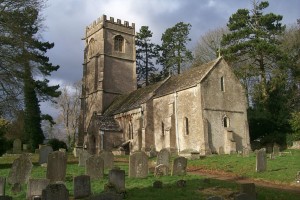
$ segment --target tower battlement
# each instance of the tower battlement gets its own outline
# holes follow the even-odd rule
[[[122,24],[122,21],[120,19],[114,20],[114,17],[110,17],[109,20],[106,15],[103,15],[100,17],[88,26],[86,28],[86,37],[87,37],[103,27],[107,23],[113,24],[116,25],[133,30],[134,32],[135,28],[135,23],[131,23],[131,26],[130,26],[128,21],[124,21]]]

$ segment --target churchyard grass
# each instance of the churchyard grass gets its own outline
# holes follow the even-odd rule
[[[119,166],[123,170],[125,170],[126,176],[125,182],[127,199],[183,199],[205,199],[213,194],[217,195],[228,196],[239,190],[239,185],[233,182],[210,179],[207,183],[203,176],[189,173],[185,176],[167,176],[158,178],[153,176],[152,169],[147,178],[140,179],[128,177],[128,156],[116,157],[115,165]],[[243,176],[267,180],[274,180],[280,182],[292,182],[295,177],[295,171],[299,170],[296,166],[300,166],[299,161],[300,151],[292,151],[292,155],[288,155],[277,157],[273,160],[268,160],[267,171],[262,173],[255,173],[255,155],[251,153],[250,157],[243,158],[236,155],[232,155],[210,156],[200,160],[189,160],[187,165],[191,168],[202,168],[214,170],[225,171]],[[67,172],[65,182],[72,199],[73,193],[73,177],[84,174],[85,170],[84,167],[79,167],[77,163],[77,159],[68,153],[68,161]],[[258,194],[258,199],[287,199],[299,199],[300,196],[296,194],[278,190],[256,186],[256,190]],[[33,166],[31,174],[31,178],[45,178],[46,168],[38,165],[38,155],[32,155]],[[0,157],[0,176],[7,177],[12,163],[16,157]],[[108,170],[105,171],[103,180],[91,181],[92,194],[99,194],[104,190],[104,186],[108,180]],[[13,196],[13,199],[25,199],[26,195],[26,185],[22,185],[23,191],[15,196],[11,192],[11,187],[7,183],[6,188],[6,193]],[[153,188],[153,182],[158,180],[163,182],[163,188]],[[186,187],[179,188],[176,183],[180,179],[186,180]],[[149,164],[149,168],[153,167],[153,161],[156,159],[150,159]],[[277,174],[279,172],[284,175]]]

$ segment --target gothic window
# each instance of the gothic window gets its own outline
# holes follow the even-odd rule
[[[224,92],[225,90],[224,79],[223,75],[220,80],[221,87],[221,91]]]
[[[189,135],[189,122],[187,117],[184,117],[184,122],[183,120],[184,127],[184,131],[185,135]]]
[[[116,37],[115,35],[114,42],[114,50],[117,52],[124,52],[124,39],[121,35],[117,35]]]
[[[223,119],[223,125],[225,128],[229,127],[230,124],[229,119],[227,116],[224,116]]]

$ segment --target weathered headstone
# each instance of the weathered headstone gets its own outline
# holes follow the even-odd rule
[[[100,158],[101,156],[104,162],[104,168],[107,169],[112,169],[114,164],[114,154],[110,151],[102,151],[100,154]]]
[[[32,162],[31,162],[28,154],[23,154],[18,157],[20,158],[15,159],[13,163],[7,179],[7,182],[13,185],[13,184],[18,183],[22,184],[27,183],[30,176],[31,171],[32,167]]]
[[[64,184],[49,184],[44,190],[43,188],[42,195],[42,200],[68,200],[69,198],[69,192]]]
[[[244,193],[246,194],[253,199],[256,199],[256,195],[255,184],[253,183],[244,183],[240,185],[240,193]]]
[[[164,148],[165,149],[161,149],[157,156],[157,165],[163,164],[164,165],[168,167],[169,169],[170,165],[170,154],[169,150]]]
[[[5,194],[5,190],[6,178],[4,177],[0,177],[0,196],[4,196]]]
[[[125,172],[126,171],[117,169],[113,169],[109,171],[109,183],[113,185],[115,188],[117,192],[121,192],[125,191]]]
[[[129,161],[129,177],[144,178],[146,178],[148,175],[148,156],[143,152],[136,152],[131,155],[130,154]]]
[[[249,148],[245,147],[244,149],[243,147],[242,156],[245,157],[249,157],[250,153],[250,152]]]
[[[43,145],[45,146],[41,146],[41,148],[39,150],[39,164],[47,163],[48,161],[48,156],[52,151],[53,153],[53,150],[51,146]]]
[[[50,180],[51,183],[58,181],[64,181],[65,179],[67,163],[67,158],[65,153],[58,151],[54,151],[48,155],[47,173],[46,177]]]
[[[28,144],[23,144],[22,146],[24,152],[25,150],[25,153],[28,149]]]
[[[221,155],[225,154],[224,148],[225,147],[221,146],[219,148],[218,154]]]
[[[49,184],[50,183],[49,179],[29,179],[29,181],[27,187],[27,193],[26,195],[27,199],[31,199],[39,197],[41,198],[42,196],[42,190],[46,188]]]
[[[59,151],[65,153],[66,153],[66,149],[64,148],[59,148]]]
[[[172,175],[184,175],[186,174],[187,160],[185,157],[178,157],[174,159],[172,169]]]
[[[169,167],[167,167],[167,166],[163,164],[160,164],[155,167],[154,176],[158,177],[161,176],[168,176],[169,172]]]
[[[86,163],[86,160],[91,156],[89,152],[85,150],[83,150],[79,155],[79,162],[78,166],[80,166],[85,167]]]
[[[102,178],[103,178],[104,174],[104,162],[102,158],[98,155],[94,155],[90,157],[86,160],[86,175],[89,175],[92,180],[98,180]]]
[[[278,156],[280,151],[280,149],[279,145],[275,143],[273,147],[273,152],[274,156]]]
[[[75,199],[80,198],[84,198],[89,197],[91,193],[91,189],[90,176],[86,175],[82,175],[74,177],[73,181],[74,191],[74,197]]]
[[[266,151],[262,149],[258,151],[257,150],[256,159],[256,172],[261,172],[266,171],[267,166]]]
[[[15,139],[13,142],[13,153],[18,154],[22,152],[22,143],[20,139]]]

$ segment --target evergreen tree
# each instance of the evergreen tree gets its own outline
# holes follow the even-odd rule
[[[136,46],[136,53],[137,73],[137,80],[139,84],[141,84],[145,83],[146,86],[149,85],[150,80],[149,79],[150,76],[158,69],[154,67],[153,59],[157,57],[156,45],[152,43],[151,42],[151,38],[153,33],[149,30],[148,26],[142,26],[140,30],[141,31],[136,34],[136,42],[135,40]]]
[[[165,77],[168,76],[170,71],[176,71],[177,74],[180,74],[182,69],[182,65],[183,63],[191,61],[193,59],[192,52],[188,50],[186,46],[188,41],[192,40],[188,37],[191,26],[188,22],[188,24],[181,22],[179,22],[173,27],[167,29],[162,35],[162,44],[160,48],[161,54],[159,58],[159,62],[163,67],[163,73]]]

